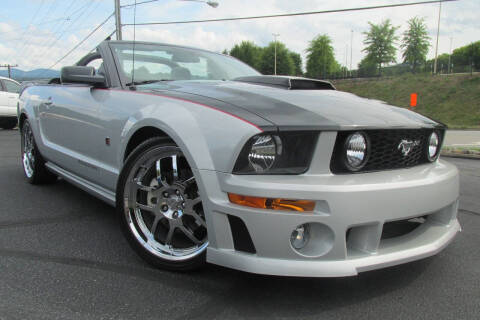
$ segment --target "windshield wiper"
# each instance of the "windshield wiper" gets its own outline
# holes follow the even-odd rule
[[[158,80],[153,80],[135,81],[127,83],[126,82],[126,86],[131,86],[142,85],[154,83],[159,82],[174,81],[170,79],[162,79]]]

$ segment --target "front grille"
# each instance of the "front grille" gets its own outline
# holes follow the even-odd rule
[[[370,153],[367,162],[363,168],[355,172],[363,172],[385,170],[407,168],[428,162],[426,153],[427,151],[427,140],[434,129],[384,129],[382,130],[367,130],[363,131],[369,139],[369,147]],[[338,133],[331,163],[332,173],[352,173],[345,165],[345,141],[349,135],[355,131],[342,131]],[[413,148],[407,155],[403,155],[399,147],[402,140],[414,141],[418,141],[418,145]],[[440,140],[439,144],[440,146],[443,138],[443,130],[435,130],[439,136]]]

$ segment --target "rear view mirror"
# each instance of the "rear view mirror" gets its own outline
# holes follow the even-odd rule
[[[85,66],[69,66],[61,68],[61,83],[78,83],[89,84],[95,86],[105,86],[105,77],[99,75],[95,75],[95,70],[93,67]]]
[[[172,61],[180,63],[198,63],[201,61],[200,60],[199,56],[197,56],[190,52],[176,51],[173,52]]]

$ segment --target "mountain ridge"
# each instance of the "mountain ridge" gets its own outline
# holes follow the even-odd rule
[[[25,71],[21,69],[15,68],[11,68],[11,75],[12,79],[17,80],[27,80],[40,79],[51,78],[60,77],[60,71],[56,70],[41,68],[36,69],[28,71]],[[0,72],[0,76],[4,77],[8,77],[8,70],[3,68]]]

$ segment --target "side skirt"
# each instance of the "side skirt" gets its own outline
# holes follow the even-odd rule
[[[74,185],[105,202],[114,207],[115,207],[116,201],[115,193],[98,185],[84,179],[56,165],[50,162],[46,162],[45,164],[48,169],[55,173]]]

